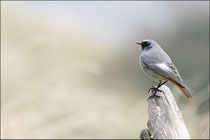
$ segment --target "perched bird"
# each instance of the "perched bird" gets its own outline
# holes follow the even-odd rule
[[[194,98],[186,87],[178,71],[175,66],[172,62],[170,58],[158,44],[158,43],[152,40],[143,40],[142,42],[138,42],[136,43],[142,46],[142,53],[141,53],[139,62],[142,69],[147,75],[157,81],[159,81],[159,83],[157,87],[152,86],[149,91],[152,89],[155,90],[154,96],[155,95],[157,91],[162,91],[158,89],[160,87],[168,81],[169,81],[176,85],[182,92],[187,98]]]

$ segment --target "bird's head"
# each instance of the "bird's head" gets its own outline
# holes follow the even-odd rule
[[[155,41],[147,39],[148,40],[144,40],[141,42],[135,42],[138,44],[142,46],[142,50],[147,50],[152,48],[155,47],[156,43],[157,44]]]

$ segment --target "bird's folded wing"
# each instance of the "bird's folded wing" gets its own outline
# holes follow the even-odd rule
[[[179,85],[179,86],[184,87],[184,84],[182,79],[173,63],[157,63],[153,64],[150,64],[146,66],[151,69],[157,73],[173,81]]]

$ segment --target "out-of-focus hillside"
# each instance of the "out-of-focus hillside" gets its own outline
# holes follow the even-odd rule
[[[209,138],[209,108],[208,81],[209,75],[208,71],[209,65],[209,19],[207,2],[92,2],[81,2],[2,2],[1,7],[1,101],[1,126],[2,138],[139,138],[140,131],[146,127],[148,114],[147,109],[147,92],[149,88],[157,83],[146,77],[139,67],[138,60],[141,48],[134,42],[149,38],[156,40],[170,56],[194,96],[194,100],[187,100],[176,87],[171,84],[167,84],[172,91],[181,111],[190,134],[192,138]]]

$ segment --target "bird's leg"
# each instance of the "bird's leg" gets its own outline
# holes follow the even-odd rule
[[[162,91],[158,89],[161,85],[162,87],[162,82],[161,80],[157,87],[152,86],[149,90],[148,92],[152,91],[150,90],[155,90],[155,94],[158,90],[159,91],[161,92]]]
[[[165,83],[169,81],[164,81],[164,82],[160,84],[159,82],[159,87],[158,88],[165,84]]]
[[[162,82],[161,80],[157,87],[152,86],[149,90],[148,92],[150,92],[151,89],[153,91],[154,90],[153,96],[152,94],[149,98],[157,97],[161,97],[159,96],[157,96],[156,93],[157,91],[162,92],[163,92],[163,91],[159,89],[162,85],[164,85],[167,81]]]

